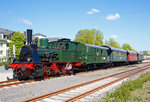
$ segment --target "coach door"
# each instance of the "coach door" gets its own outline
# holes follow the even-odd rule
[[[75,43],[75,50],[74,48],[75,56],[75,61],[79,62],[77,61],[79,61],[79,54],[80,52],[78,46],[79,48],[78,43]]]
[[[88,48],[83,44],[79,44],[78,46],[79,50],[78,48],[79,52],[78,50],[79,58],[78,56],[79,60],[80,61],[83,63],[87,63],[87,52]]]

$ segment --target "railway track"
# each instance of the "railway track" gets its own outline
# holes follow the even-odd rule
[[[7,87],[14,85],[24,84],[27,83],[34,82],[36,80],[30,80],[24,81],[20,81],[16,79],[17,80],[13,80],[5,81],[0,82],[0,88]]]
[[[12,80],[4,81],[0,82],[0,88],[7,87],[14,85],[17,85],[27,83],[34,82],[35,80],[19,81],[18,79],[16,79]],[[106,70],[104,69],[97,69],[93,70],[87,71],[75,73],[75,75],[83,74],[86,73],[93,72],[101,70]],[[68,76],[70,75],[61,75],[59,76],[53,76],[42,79],[43,80],[53,79],[56,78],[61,77]],[[120,66],[115,66],[118,67]],[[113,68],[108,68],[111,69]],[[41,80],[41,79],[40,78],[40,80]],[[38,81],[39,81],[39,80],[38,79]]]
[[[143,71],[149,68],[150,68],[150,65],[146,65],[146,66],[141,67],[129,70],[114,74],[101,78],[88,82],[81,84],[77,85],[67,88],[57,91],[49,93],[49,94],[42,95],[34,98],[23,101],[24,102],[36,102],[34,101],[43,102],[69,102],[80,101],[84,101],[82,100],[86,101],[86,99],[83,99],[89,95],[93,94],[97,92],[106,87],[110,87],[109,86],[126,79],[131,76]]]
[[[45,80],[57,78],[67,76],[71,76],[69,75],[61,75],[59,76],[53,76],[45,78],[33,80],[20,81],[17,79],[5,81],[1,81],[0,84],[0,88],[7,87],[14,85],[25,84],[25,83],[29,83],[42,80]],[[84,74],[82,72],[80,74]],[[78,74],[80,73],[76,73]]]
[[[58,76],[53,76],[45,78],[33,80],[20,81],[17,79],[5,81],[1,81],[0,84],[0,88],[7,87],[14,85],[16,85],[28,83],[42,80],[45,80],[57,78],[67,76],[71,76],[69,75],[62,75]],[[78,74],[82,74],[85,72],[80,72],[82,73],[76,73]]]

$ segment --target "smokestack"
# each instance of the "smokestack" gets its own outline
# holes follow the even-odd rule
[[[27,45],[31,45],[32,39],[32,29],[27,29]]]

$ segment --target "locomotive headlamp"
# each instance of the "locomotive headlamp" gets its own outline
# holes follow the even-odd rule
[[[27,58],[28,63],[30,60],[31,62],[31,58]]]
[[[24,65],[22,65],[21,68],[22,71],[25,71],[27,67]]]

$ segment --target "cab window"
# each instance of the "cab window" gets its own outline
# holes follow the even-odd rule
[[[69,43],[67,43],[65,45],[67,51],[69,48]]]

